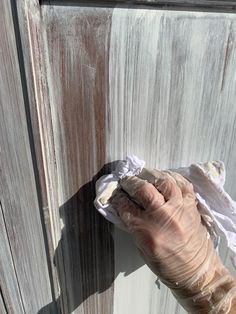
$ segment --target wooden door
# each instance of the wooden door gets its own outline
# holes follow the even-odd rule
[[[28,110],[23,116],[29,129],[24,131],[32,141],[24,142],[35,164],[33,175],[38,185],[39,212],[33,214],[34,218],[41,213],[42,224],[34,221],[31,227],[39,225],[34,231],[41,237],[39,243],[45,247],[42,269],[45,282],[39,284],[45,295],[36,311],[25,308],[21,313],[47,313],[51,312],[105,314],[185,313],[166,289],[143,263],[128,235],[115,229],[98,214],[93,207],[94,183],[100,175],[113,169],[116,161],[132,153],[144,159],[150,167],[166,168],[187,165],[193,162],[220,159],[224,161],[228,171],[226,188],[235,199],[236,193],[233,183],[236,166],[235,134],[236,128],[236,76],[235,72],[236,58],[236,15],[233,1],[178,1],[138,2],[132,5],[113,1],[84,3],[77,1],[35,1],[21,0],[11,6],[20,65],[21,80],[26,79],[23,88]],[[222,245],[221,254],[226,264],[230,264],[227,249]],[[18,117],[14,125],[16,129],[23,129]],[[33,249],[27,244],[27,255]],[[4,0],[4,5],[9,9],[9,1]],[[30,299],[36,295],[31,288]],[[13,274],[18,277],[18,271],[15,267]],[[6,234],[1,241],[7,243]],[[22,189],[28,187],[29,181]]]

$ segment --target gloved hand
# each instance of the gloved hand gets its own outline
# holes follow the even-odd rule
[[[127,229],[131,233],[138,248],[146,263],[151,269],[172,291],[184,308],[192,313],[236,313],[235,300],[236,290],[235,281],[229,272],[223,265],[214,248],[208,232],[202,221],[197,208],[197,203],[192,184],[178,174],[170,171],[164,172],[144,169],[138,177],[126,177],[120,181],[122,190],[118,191],[112,199],[112,205],[118,212]]]

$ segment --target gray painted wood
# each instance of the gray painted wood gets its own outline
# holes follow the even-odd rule
[[[0,301],[2,300],[0,307],[2,313],[3,310],[1,309],[6,307],[5,312],[6,310],[10,313],[25,313],[23,306],[18,283],[17,276],[15,270],[14,261],[12,257],[10,244],[3,215],[3,210],[0,202],[0,231],[1,229],[0,236],[0,267],[1,271],[0,284],[1,290]]]
[[[51,290],[43,235],[34,173],[26,115],[25,102],[22,77],[19,64],[14,26],[14,24],[10,1],[4,0],[0,2],[1,17],[0,18],[0,45],[1,49],[0,60],[0,138],[1,156],[0,165],[1,169],[0,192],[0,198],[2,206],[1,218],[4,217],[5,231],[9,242],[5,244],[4,254],[1,255],[1,264],[5,270],[1,274],[1,281],[4,285],[1,289],[3,294],[3,298],[6,303],[9,313],[36,313],[43,306],[52,300]],[[20,304],[19,295],[16,285],[16,276],[23,305],[23,310]],[[5,260],[9,254],[9,248],[11,252],[12,260],[9,256],[9,263]],[[6,239],[6,234],[2,233],[3,241]],[[12,266],[14,264],[15,276]],[[7,277],[5,272],[9,272]]]
[[[107,113],[107,152],[109,160],[120,159],[131,153],[135,154],[146,161],[148,166],[163,169],[189,165],[194,162],[218,159],[225,161],[227,172],[226,188],[235,199],[236,197],[235,181],[236,161],[236,108],[235,104],[236,90],[236,74],[235,70],[236,58],[236,16],[228,14],[166,11],[137,9],[126,9],[116,8],[113,13],[112,19],[109,61],[109,109]],[[163,287],[159,290],[155,283],[155,276],[144,266],[127,276],[123,273],[116,277],[114,295],[114,314],[143,313],[185,313]],[[128,236],[116,229],[115,234],[115,273],[120,273],[121,265],[127,264],[134,270],[141,266],[136,251],[129,241]],[[230,264],[229,256],[225,263]],[[224,247],[221,254],[226,255]]]
[[[7,314],[5,304],[4,306],[4,302],[1,294],[0,292],[0,310],[2,314]]]
[[[48,91],[46,81],[45,67],[43,55],[44,47],[42,43],[42,29],[44,25],[41,19],[41,8],[37,0],[18,0],[15,4],[13,11],[18,22],[17,31],[18,29],[18,44],[20,41],[20,58],[25,80],[24,88],[27,92],[27,112],[31,129],[33,147],[32,154],[36,163],[35,172],[35,177],[38,188],[41,192],[40,195],[41,216],[43,223],[45,237],[47,240],[45,244],[45,248],[49,261],[49,273],[53,287],[52,292],[53,298],[57,298],[60,293],[58,282],[57,270],[55,264],[54,251],[60,238],[60,232],[57,233],[57,227],[60,223],[59,216],[54,214],[58,209],[57,197],[54,192],[56,189],[56,169],[54,161],[53,139],[50,115],[50,108],[48,98]],[[42,147],[47,147],[46,152]],[[40,132],[45,129],[47,132]],[[50,169],[51,176],[48,175]]]

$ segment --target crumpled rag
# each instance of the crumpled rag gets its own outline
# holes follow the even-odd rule
[[[208,229],[209,234],[213,241],[216,249],[218,248],[219,240],[221,236],[225,237],[228,246],[234,254],[233,260],[235,267],[236,245],[236,203],[228,194],[224,189],[225,178],[226,174],[224,163],[221,161],[212,161],[210,162],[193,164],[188,167],[183,167],[171,170],[179,173],[192,183],[195,191],[198,202],[198,209]],[[123,224],[117,212],[112,207],[109,201],[110,198],[114,192],[119,186],[119,180],[126,176],[132,176],[140,174],[145,165],[146,162],[133,155],[130,155],[123,161],[118,162],[116,169],[110,174],[102,176],[96,183],[96,197],[94,204],[97,210],[109,221],[113,223],[122,229],[125,229]]]

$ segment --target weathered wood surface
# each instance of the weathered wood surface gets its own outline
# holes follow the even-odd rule
[[[77,7],[56,8],[45,6],[42,11],[43,15],[44,56],[47,73],[46,73],[49,95],[52,125],[53,147],[43,146],[46,157],[48,148],[54,153],[56,174],[48,169],[48,177],[56,181],[53,192],[56,196],[59,208],[49,206],[50,216],[53,220],[53,232],[62,233],[55,249],[55,258],[61,290],[58,298],[60,302],[63,313],[113,313],[113,289],[114,263],[113,240],[111,236],[111,228],[96,212],[93,206],[94,192],[94,177],[103,166],[105,162],[105,120],[107,91],[108,52],[107,48],[108,44],[111,15],[109,10],[100,11],[95,9],[82,10]],[[47,133],[48,129],[43,129],[42,133]]]
[[[145,159],[149,165],[161,168],[176,167],[199,161],[209,160],[213,158],[222,160],[226,163],[227,173],[226,188],[236,199],[236,191],[233,184],[235,175],[236,163],[235,138],[236,124],[236,108],[235,104],[236,88],[236,74],[235,70],[236,54],[235,48],[236,16],[229,14],[201,13],[115,9],[112,19],[109,64],[109,110],[107,133],[107,145],[109,153],[111,159],[118,159],[132,152]],[[139,126],[135,130],[135,122]]]
[[[8,236],[4,219],[2,206],[0,202],[0,231],[1,229],[0,236],[0,263],[1,275],[0,279],[1,295],[2,302],[0,302],[0,313],[2,313],[3,308],[11,313],[24,313],[24,310],[21,297],[18,283],[17,279],[17,275],[15,272],[14,261],[12,256],[11,249]]]
[[[235,110],[236,82],[234,69],[235,63],[235,16],[228,14],[175,12],[155,10],[90,7],[68,6],[68,1],[57,1],[61,6],[42,5],[42,13],[37,1],[22,0],[17,3],[26,76],[29,101],[31,106],[28,114],[31,120],[42,194],[42,203],[49,239],[51,234],[50,255],[55,264],[58,274],[53,276],[57,300],[63,313],[125,313],[184,313],[165,287],[158,288],[155,276],[144,266],[129,237],[120,231],[115,231],[114,242],[115,248],[114,252],[111,226],[96,213],[93,207],[94,181],[105,169],[100,170],[105,163],[122,158],[128,153],[134,153],[146,160],[149,165],[164,168],[186,165],[192,162],[217,158],[225,160],[228,172],[226,189],[236,198],[236,193],[233,184],[236,155],[235,146]],[[34,243],[35,247],[30,257],[18,258],[15,266],[24,305],[26,313],[33,313],[41,307],[40,313],[49,313],[53,306],[48,277],[40,269],[46,269],[46,265],[32,165],[16,54],[14,57],[14,76],[11,61],[4,59],[0,67],[8,64],[14,93],[4,86],[4,96],[9,95],[7,111],[5,106],[3,134],[13,145],[9,148],[4,140],[4,152],[14,157],[9,160],[1,158],[8,165],[4,169],[14,174],[14,182],[8,182],[11,191],[5,191],[8,185],[4,183],[3,208],[13,207],[12,212],[4,211],[6,230],[10,236],[20,235],[15,242],[11,253],[14,260],[23,239],[30,238],[29,242],[22,247],[30,250]],[[36,274],[28,285],[24,282],[25,276],[21,270],[26,264],[29,275],[33,267]],[[16,211],[17,222],[24,222],[25,230],[20,223],[12,225],[10,220]],[[28,298],[37,287],[39,297],[36,301]],[[197,4],[187,1],[164,1],[170,3]],[[229,265],[229,257],[223,247],[222,253]],[[198,4],[210,5],[214,1],[198,1]],[[18,99],[16,109],[12,107],[14,98]],[[225,1],[223,5],[231,5],[230,1]],[[57,279],[62,289],[58,290]],[[6,40],[2,33],[0,40]],[[23,156],[21,161],[15,155]],[[22,203],[16,203],[20,197]],[[40,240],[35,244],[38,235]]]
[[[112,307],[112,287],[101,298],[96,295],[100,285],[107,290],[113,279],[112,242],[108,226],[93,211],[92,200],[95,190],[91,183],[85,186],[104,163],[122,158],[128,153],[133,153],[145,159],[149,165],[161,168],[176,167],[213,158],[225,160],[228,173],[226,188],[236,198],[236,193],[233,183],[236,166],[235,149],[236,109],[234,102],[236,92],[235,63],[235,16],[230,14],[176,12],[155,10],[111,8],[93,8],[74,6],[43,6],[44,50],[52,122],[53,148],[43,147],[45,151],[49,149],[55,153],[56,183],[54,188],[63,224],[61,240],[58,245],[63,255],[58,258],[58,267],[62,262],[66,270],[63,274],[61,299],[64,312],[87,313],[99,311],[114,313],[184,313],[165,287],[158,288],[153,275],[143,264],[129,238],[120,231],[115,231],[115,260],[114,311]],[[52,218],[57,216],[56,208],[50,208]],[[101,261],[106,261],[107,272]],[[62,228],[54,222],[58,231]],[[54,176],[49,167],[49,176]],[[108,277],[103,281],[105,271]],[[227,253],[223,248],[223,256]]]
[[[54,161],[55,160],[53,142],[52,125],[50,109],[48,98],[48,89],[46,79],[44,57],[43,53],[44,49],[42,37],[43,29],[44,25],[41,19],[41,9],[38,0],[18,0],[13,7],[17,13],[18,25],[18,29],[21,46],[21,54],[19,57],[24,68],[25,82],[25,89],[27,90],[28,102],[28,116],[30,121],[34,146],[34,156],[37,166],[35,170],[35,176],[38,180],[37,183],[40,188],[41,192],[40,204],[45,228],[45,232],[47,236],[47,242],[45,246],[50,264],[49,265],[49,270],[54,289],[52,289],[53,298],[57,298],[60,294],[60,290],[58,281],[57,270],[55,266],[55,260],[54,253],[61,236],[61,227],[57,228],[60,224],[60,216],[57,214],[58,210],[57,192],[56,167]],[[59,273],[63,274],[64,270],[63,265]]]
[[[0,294],[0,310],[2,314],[7,314],[5,305],[4,304],[3,297],[2,299],[2,294]]]
[[[236,43],[235,39],[236,29],[236,16],[227,14],[178,12],[151,10],[132,10],[116,8],[112,15],[109,63],[109,109],[107,119],[107,154],[110,160],[120,159],[130,153],[136,154],[145,160],[149,166],[164,169],[188,165],[194,162],[218,159],[225,161],[227,172],[226,188],[235,199],[236,197],[235,181],[236,161],[236,108],[235,104],[236,90]],[[183,313],[162,288],[158,290],[155,283],[155,277],[150,275],[149,270],[144,267],[129,276],[119,275],[115,280],[114,301],[114,313],[158,313]],[[120,272],[120,263],[135,266],[137,252],[128,242],[127,236],[115,230],[115,264],[116,274]],[[162,302],[168,300],[164,306]]]
[[[0,4],[1,15],[0,20],[0,45],[1,49],[0,58],[0,143],[1,152],[0,165],[1,170],[0,185],[1,217],[1,251],[1,275],[0,279],[2,296],[7,312],[19,314],[24,313],[36,313],[46,304],[52,301],[52,298],[44,240],[41,223],[37,191],[33,166],[26,113],[24,84],[17,54],[17,41],[13,23],[16,23],[14,12],[11,8],[11,1],[3,0]],[[2,225],[4,218],[4,227]]]

